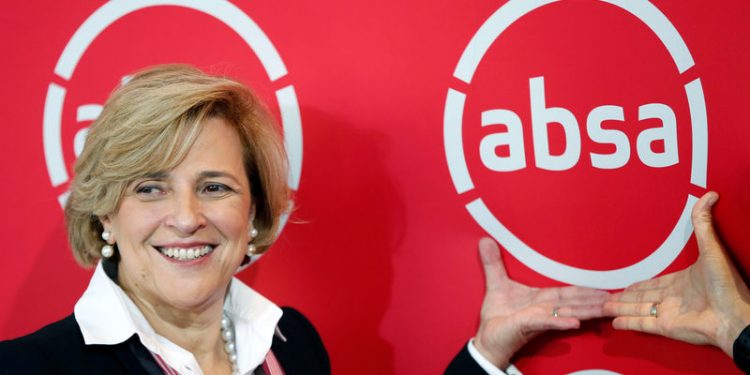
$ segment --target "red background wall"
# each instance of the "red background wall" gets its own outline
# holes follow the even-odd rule
[[[274,91],[292,84],[299,104],[302,130],[302,165],[295,211],[276,246],[240,277],[278,304],[295,306],[313,319],[329,350],[334,373],[431,374],[440,372],[476,329],[484,282],[475,248],[478,238],[485,234],[463,205],[480,196],[492,213],[529,246],[557,262],[596,271],[623,268],[648,256],[671,231],[688,194],[699,196],[706,190],[689,182],[692,152],[691,118],[683,84],[699,77],[705,98],[708,129],[707,188],[722,194],[715,212],[719,230],[743,270],[750,270],[749,196],[743,188],[750,183],[750,154],[747,110],[750,54],[747,1],[652,1],[682,36],[696,65],[680,75],[666,49],[642,21],[612,4],[591,0],[565,0],[536,9],[509,27],[489,48],[469,85],[452,75],[473,34],[505,1],[326,1],[237,1],[233,3],[266,33],[286,65],[288,75],[271,81],[254,52],[227,25],[204,13],[178,6],[150,6],[117,19],[89,45],[69,81],[55,74],[55,65],[74,33],[105,1],[4,2],[0,7],[0,30],[7,53],[0,63],[3,72],[0,207],[0,233],[6,241],[0,271],[0,339],[13,338],[67,315],[86,286],[91,273],[76,266],[67,245],[62,212],[57,198],[67,187],[50,183],[43,141],[45,101],[50,83],[66,88],[60,142],[68,169],[74,158],[73,135],[88,122],[75,120],[78,105],[101,103],[124,75],[146,65],[182,61],[241,78],[256,89],[278,115]],[[734,371],[731,360],[715,349],[688,345],[639,334],[612,331],[608,319],[585,324],[581,331],[547,335],[531,343],[515,360],[525,373],[568,373],[588,369],[603,369],[620,373],[725,373]],[[575,167],[559,172],[536,168],[532,141],[529,78],[544,76],[547,107],[563,107],[574,113],[582,133],[581,156]],[[513,110],[522,121],[527,168],[513,172],[493,172],[484,166],[478,154],[481,139],[505,128],[481,127],[481,112],[499,108]],[[659,121],[638,122],[638,106],[663,102],[675,112],[679,162],[667,168],[649,168],[638,159],[635,140],[642,130],[660,126]],[[613,153],[614,147],[592,142],[585,133],[586,114],[603,104],[623,106],[625,121],[606,124],[628,136],[631,154],[625,166],[607,171],[591,167],[589,153]],[[447,167],[443,131],[446,97],[449,87],[467,94],[463,122],[464,152],[476,189],[458,195]],[[512,278],[537,286],[561,285],[560,281],[536,272],[505,252],[504,259]],[[683,268],[696,258],[693,238],[665,272]],[[562,153],[568,146],[559,127],[550,125],[551,152]]]

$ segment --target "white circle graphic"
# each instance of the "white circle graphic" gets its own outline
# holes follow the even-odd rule
[[[272,82],[284,77],[288,72],[277,50],[263,31],[251,18],[240,9],[226,0],[202,1],[196,0],[112,0],[105,3],[91,14],[76,31],[64,49],[55,67],[54,73],[66,82],[70,80],[79,61],[93,41],[105,30],[115,22],[126,15],[136,11],[155,6],[171,6],[189,8],[213,17],[237,33],[257,56]],[[52,186],[56,187],[66,183],[69,179],[63,154],[61,132],[63,107],[67,88],[55,83],[50,83],[48,89],[44,107],[43,124],[43,139],[46,165]],[[288,154],[290,166],[288,181],[290,188],[298,190],[302,163],[302,130],[299,106],[293,85],[288,85],[276,90],[276,97],[281,115],[285,144]],[[68,194],[66,191],[57,198],[62,207]]]
[[[691,208],[698,199],[688,193],[683,209],[672,230],[666,237],[660,246],[643,259],[631,265],[618,269],[603,271],[578,268],[554,260],[533,249],[516,236],[492,214],[480,197],[466,204],[467,210],[479,225],[524,265],[552,279],[570,284],[605,289],[616,289],[623,288],[635,282],[651,278],[657,275],[673,262],[685,246],[693,230],[690,218]],[[520,18],[543,6],[561,0],[510,0],[489,17],[474,35],[465,49],[452,75],[466,84],[470,84],[476,69],[489,48],[504,31]],[[444,114],[443,135],[448,168],[453,182],[459,195],[474,190],[474,185],[468,170],[463,147],[463,117],[466,94],[457,89],[448,88]],[[672,58],[679,73],[683,74],[695,64],[692,57],[679,32],[661,11],[647,0],[599,0],[617,7],[638,18],[657,36]],[[690,112],[692,147],[691,172],[691,184],[701,188],[706,188],[707,152],[707,119],[704,95],[700,79],[696,78],[684,85]]]
[[[587,370],[582,370],[570,373],[567,375],[621,375],[619,373],[607,370],[599,369],[591,369]]]

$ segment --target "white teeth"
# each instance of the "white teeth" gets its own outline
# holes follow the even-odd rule
[[[164,255],[178,260],[183,261],[193,260],[206,255],[212,251],[213,247],[209,245],[202,246],[188,249],[182,248],[159,248],[159,251]]]

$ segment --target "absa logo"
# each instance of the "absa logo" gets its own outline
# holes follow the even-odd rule
[[[444,144],[450,174],[456,189],[474,220],[520,262],[546,277],[569,284],[615,290],[659,274],[678,257],[692,233],[689,211],[706,186],[707,162],[707,115],[702,85],[689,50],[676,28],[660,10],[646,0],[557,1],[543,0],[510,0],[487,19],[467,45],[452,75],[457,79],[448,90],[444,115]],[[628,233],[637,227],[638,237]]]

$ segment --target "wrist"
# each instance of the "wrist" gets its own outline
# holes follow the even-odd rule
[[[746,369],[750,368],[750,325],[742,330],[738,338],[734,341],[732,349],[732,357],[734,362],[740,369],[744,369],[746,372]]]
[[[734,344],[744,329],[750,325],[750,309],[744,309],[747,311],[736,312],[733,317],[726,319],[725,322],[726,326],[724,327],[723,332],[718,335],[717,346],[721,349],[728,355],[733,358],[734,356]]]
[[[489,362],[500,370],[504,371],[508,368],[513,353],[506,353],[506,348],[501,348],[500,345],[493,345],[485,341],[480,333],[476,333],[478,334],[472,339],[472,343],[476,350]]]

